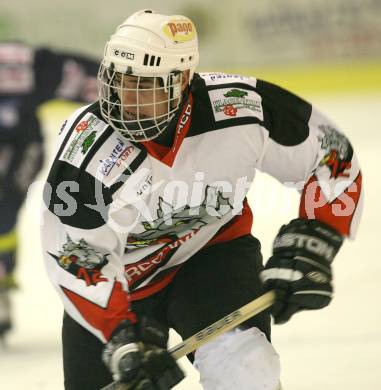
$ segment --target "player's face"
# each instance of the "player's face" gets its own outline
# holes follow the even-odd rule
[[[123,116],[125,120],[140,120],[150,118],[162,118],[166,116],[169,110],[168,103],[168,94],[161,83],[159,78],[149,77],[139,77],[127,75],[119,76],[117,75],[116,83],[119,84],[118,92],[120,101],[123,108]]]
[[[155,138],[165,130],[170,120],[173,118],[177,111],[185,90],[189,84],[189,70],[181,73],[170,73],[165,81],[166,87],[161,77],[144,77],[124,74],[116,72],[101,65],[98,78],[100,99],[101,104],[102,114],[113,128],[128,139],[138,142],[150,140]]]

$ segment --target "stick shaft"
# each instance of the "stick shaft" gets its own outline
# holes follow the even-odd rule
[[[169,351],[176,361],[177,360],[189,353],[195,351],[196,349],[220,335],[234,328],[245,321],[270,307],[275,301],[275,295],[274,291],[269,291],[253,301],[238,309],[212,324],[177,345],[169,350]],[[100,390],[127,390],[128,387],[118,382],[114,382],[109,385]]]
[[[169,351],[176,360],[195,350],[216,337],[234,328],[243,322],[265,310],[273,304],[275,299],[275,292],[270,291],[244,306],[238,309],[212,324],[172,348]]]

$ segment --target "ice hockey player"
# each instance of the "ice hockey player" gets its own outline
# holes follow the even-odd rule
[[[276,323],[285,323],[297,311],[324,308],[332,298],[332,263],[345,237],[354,235],[360,214],[361,174],[350,142],[333,123],[307,102],[280,87],[255,78],[219,73],[194,73],[199,58],[195,25],[186,16],[164,16],[151,10],[142,10],[126,19],[107,43],[99,73],[99,101],[78,110],[69,118],[58,139],[57,151],[46,182],[42,231],[43,252],[48,273],[65,306],[63,325],[63,349],[65,388],[71,390],[98,389],[115,379],[134,389],[170,389],[183,379],[182,371],[167,351],[168,328],[174,328],[184,339],[262,294],[265,290],[276,289],[277,297],[272,313]],[[270,341],[270,313],[266,312],[199,348],[192,357],[205,390],[243,389],[252,390],[278,390],[280,386],[280,366],[278,356]],[[251,235],[253,217],[246,196],[257,169],[301,190],[300,214],[282,226],[274,242],[273,254],[263,269],[259,241]]]
[[[34,48],[22,42],[1,41],[0,47],[0,218],[0,338],[11,329],[11,315],[10,290],[16,286],[14,273],[18,240],[16,229],[16,224],[19,211],[29,187],[42,165],[43,161],[43,136],[40,122],[37,115],[37,111],[41,104],[55,98],[76,101],[80,103],[89,102],[96,98],[96,75],[99,65],[96,61],[70,53],[60,53],[42,47]]]

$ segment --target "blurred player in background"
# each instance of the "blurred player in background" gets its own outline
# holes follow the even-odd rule
[[[96,74],[98,67],[98,63],[90,59],[70,53],[60,53],[44,48],[33,48],[21,42],[4,42],[0,43],[0,217],[0,337],[11,329],[11,311],[9,295],[9,291],[16,286],[14,272],[16,261],[18,238],[16,230],[17,217],[29,187],[42,166],[44,158],[43,147],[43,135],[37,111],[41,104],[52,99],[62,99],[78,102],[86,103],[96,98]]]
[[[168,329],[173,328],[185,339],[259,296],[266,290],[276,290],[277,300],[271,311],[276,323],[286,323],[296,312],[323,308],[329,304],[333,291],[331,265],[346,236],[354,236],[360,215],[361,173],[351,145],[335,124],[306,101],[277,86],[255,78],[219,73],[194,73],[199,57],[195,25],[186,17],[160,15],[151,10],[141,10],[125,20],[106,45],[99,73],[99,101],[77,110],[68,120],[59,136],[57,152],[46,183],[46,207],[42,228],[42,244],[48,273],[65,306],[63,325],[63,344],[65,388],[72,390],[99,389],[114,378],[128,384],[130,389],[165,390],[174,387],[184,376],[167,349]],[[205,390],[280,390],[280,363],[270,338],[270,312],[264,312],[199,348],[194,355],[194,365],[199,370],[201,383]],[[256,169],[266,172],[283,183],[292,184],[301,191],[300,214],[281,227],[274,242],[272,256],[263,268],[259,241],[251,235],[253,215],[245,197],[254,178]]]

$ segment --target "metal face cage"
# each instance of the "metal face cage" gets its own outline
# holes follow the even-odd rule
[[[155,138],[163,132],[166,128],[178,109],[181,101],[182,72],[173,72],[167,75],[163,76],[146,77],[125,73],[116,72],[111,66],[105,66],[102,62],[98,75],[98,85],[100,106],[102,115],[109,124],[124,137],[129,140],[137,142],[148,141]]]

